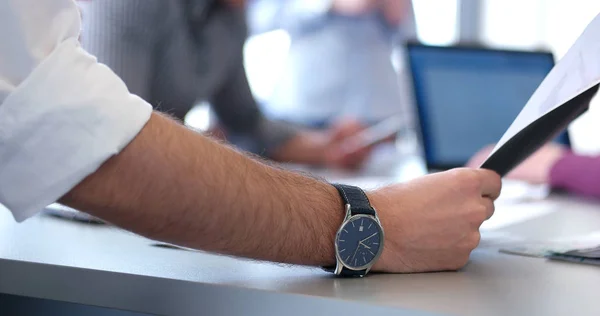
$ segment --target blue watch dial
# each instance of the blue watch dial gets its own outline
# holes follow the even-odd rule
[[[380,226],[374,218],[370,216],[359,215],[351,218],[340,230],[336,240],[337,252],[344,265],[352,269],[358,270],[364,267],[368,267],[375,260],[382,246],[382,237],[383,233]]]

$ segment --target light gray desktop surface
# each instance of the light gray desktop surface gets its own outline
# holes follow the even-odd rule
[[[547,261],[498,253],[498,241],[485,241],[472,255],[471,262],[460,272],[401,275],[372,275],[363,279],[336,279],[319,269],[278,265],[237,259],[196,252],[152,247],[151,241],[112,227],[76,223],[46,216],[39,216],[17,225],[6,211],[0,210],[0,293],[18,295],[164,315],[335,315],[428,315],[432,314],[456,315],[600,315],[600,271],[599,267]],[[544,201],[528,202],[526,206],[502,205],[502,212],[544,209],[538,216],[515,223],[498,225],[496,231],[535,240],[580,235],[600,230],[600,204],[573,197],[552,196]]]

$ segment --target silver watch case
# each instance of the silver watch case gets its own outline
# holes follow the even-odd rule
[[[334,271],[335,275],[340,275],[344,267],[345,268],[354,271],[366,270],[365,274],[360,277],[363,277],[370,272],[372,267],[377,261],[381,255],[384,247],[385,239],[385,234],[383,228],[375,210],[375,216],[363,214],[360,214],[352,216],[351,213],[351,205],[346,203],[345,208],[345,217],[343,222],[340,226],[336,234],[334,244],[335,248],[336,262],[336,267]],[[374,218],[379,227],[382,235],[381,238],[380,246],[373,260],[365,265],[360,267],[352,268],[348,266],[344,263],[339,255],[338,243],[338,239],[340,234],[347,223],[352,219],[361,217]]]

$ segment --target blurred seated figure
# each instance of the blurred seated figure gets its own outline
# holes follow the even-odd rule
[[[327,126],[340,117],[356,118],[365,124],[370,124],[391,116],[405,112],[398,76],[392,62],[392,54],[396,45],[406,38],[415,38],[415,25],[412,2],[407,0],[252,0],[249,7],[249,20],[253,34],[278,29],[286,30],[292,40],[289,53],[281,76],[270,99],[266,101],[266,109],[276,117],[305,125],[318,127]]]
[[[582,195],[596,197],[600,198],[600,156],[595,157],[578,155],[572,152],[561,145],[550,143],[543,147],[513,170],[507,177],[528,182],[535,184],[549,184],[552,188],[564,190]],[[468,164],[471,167],[479,167],[492,151],[493,146],[489,146],[482,150],[474,156]]]
[[[158,109],[182,120],[191,108],[200,101],[208,101],[217,115],[228,140],[245,149],[280,161],[344,167],[351,168],[359,166],[367,156],[369,149],[347,153],[338,144],[361,129],[360,125],[355,122],[345,122],[324,131],[311,131],[298,129],[284,122],[267,119],[259,109],[250,91],[243,65],[243,47],[246,37],[245,0],[93,0],[82,1],[83,29],[81,39],[83,47],[118,74],[125,82],[132,93],[141,97]]]

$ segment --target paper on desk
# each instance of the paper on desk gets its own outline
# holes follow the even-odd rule
[[[515,243],[506,243],[501,246],[500,252],[508,254],[542,258],[551,257],[557,253],[567,253],[579,249],[584,251],[591,248],[596,249],[600,244],[600,231],[583,235],[573,236],[565,238],[558,238],[540,241],[541,240],[525,240]]]
[[[581,248],[594,247],[600,245],[600,231],[596,231],[581,235],[567,237],[557,238],[553,239],[552,241],[559,244],[564,245],[569,245],[572,249],[577,248]]]
[[[600,82],[600,14],[588,26],[567,53],[550,72],[532,96],[518,116],[502,137],[484,164],[503,175],[523,160],[550,139],[581,113],[585,111]],[[551,112],[556,112],[563,106],[571,109],[561,109],[562,113],[556,113],[551,117]]]

